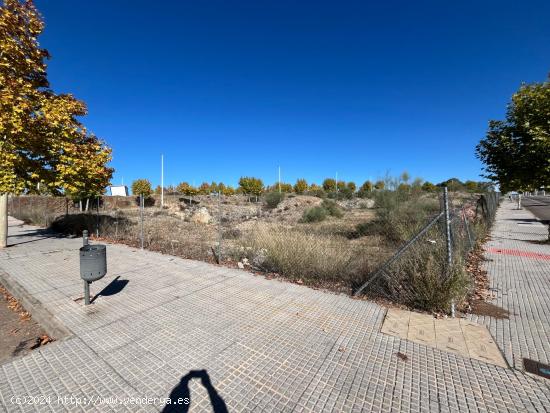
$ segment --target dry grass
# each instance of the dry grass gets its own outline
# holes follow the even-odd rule
[[[147,211],[143,228],[144,248],[191,259],[212,261],[212,248],[216,243],[216,237],[217,233],[214,227],[184,221],[156,210],[157,211]],[[124,213],[116,212],[111,215],[99,215],[99,233],[101,238],[136,247],[141,247],[141,229],[138,211],[125,211]],[[80,236],[85,228],[92,235],[96,233],[98,216],[90,214],[73,214],[66,216],[60,216],[52,224],[52,228],[61,233]]]
[[[367,257],[366,250],[362,248],[360,244],[350,242],[347,238],[341,236],[317,233],[309,231],[305,228],[294,228],[277,224],[270,224],[260,223],[248,231],[240,241],[239,246],[234,252],[237,259],[244,257],[248,258],[252,265],[265,271],[279,274],[289,279],[298,280],[307,284],[326,287],[335,286],[348,290],[361,283],[373,263],[369,267],[368,262],[373,257]],[[372,261],[379,262],[377,258]]]

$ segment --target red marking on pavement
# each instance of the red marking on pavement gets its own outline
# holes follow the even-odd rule
[[[537,253],[533,252],[524,251],[511,249],[493,248],[488,248],[487,251],[493,253],[509,255],[518,256],[536,259],[545,260],[550,260],[550,254]]]

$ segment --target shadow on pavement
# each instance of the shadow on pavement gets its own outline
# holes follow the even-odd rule
[[[31,229],[21,231],[16,235],[11,235],[8,237],[9,241],[7,247],[10,247],[18,245],[40,241],[46,239],[55,238],[59,238],[63,236],[54,232],[49,229]],[[32,237],[32,239],[25,239],[28,237]]]
[[[190,381],[195,378],[200,378],[202,384],[207,391],[209,396],[211,405],[214,413],[227,413],[228,411],[227,407],[224,401],[212,384],[209,376],[206,370],[192,370],[187,375],[183,376],[178,384],[171,392],[169,396],[170,400],[173,402],[180,400],[183,404],[167,404],[162,411],[162,413],[177,413],[188,412],[192,403],[189,386]]]
[[[531,223],[542,222],[538,219],[534,218],[509,218],[505,220],[508,221],[516,221],[520,223],[522,222],[527,223]]]
[[[114,279],[98,293],[92,298],[91,303],[95,301],[99,296],[111,296],[120,293],[125,287],[129,281],[125,279],[119,280],[120,276],[118,276]]]

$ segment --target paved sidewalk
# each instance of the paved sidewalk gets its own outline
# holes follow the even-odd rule
[[[0,252],[0,268],[45,307],[71,334],[66,338],[0,366],[0,407],[10,411],[162,411],[159,400],[154,405],[112,404],[81,406],[74,401],[98,403],[98,398],[191,397],[191,411],[223,411],[223,404],[230,411],[494,411],[546,411],[550,405],[549,382],[515,369],[502,368],[381,333],[380,329],[386,310],[376,304],[260,277],[245,272],[116,245],[108,245],[109,273],[103,280],[91,285],[95,294],[112,282],[111,286],[88,307],[74,300],[82,296],[82,283],[79,278],[78,251],[81,239],[50,238],[37,234],[35,228],[10,220],[10,242],[19,244]],[[546,297],[524,299],[522,311],[539,314],[539,309],[550,302],[540,272],[536,292],[546,291]],[[43,405],[16,405],[14,397],[42,396]],[[548,324],[541,324],[538,317],[529,326],[540,335],[548,335]],[[531,346],[543,355],[542,338]],[[528,282],[513,281],[517,292]],[[540,264],[543,271],[548,262],[521,267],[527,270]],[[503,334],[500,342],[505,344],[509,337]],[[397,356],[398,351],[407,356],[405,360]],[[492,328],[492,320],[481,320]],[[207,373],[188,373],[202,369]]]
[[[488,273],[492,288],[496,296],[494,304],[509,311],[509,319],[495,319],[491,317],[471,317],[472,320],[486,325],[504,354],[508,363],[518,369],[523,369],[523,358],[532,359],[545,364],[550,364],[550,244],[539,243],[548,238],[548,228],[537,220],[533,214],[525,209],[517,210],[517,203],[504,199],[496,215],[496,221],[491,234],[491,240],[485,245],[486,255],[485,269]]]

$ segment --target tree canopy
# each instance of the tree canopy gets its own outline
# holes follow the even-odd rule
[[[0,193],[19,193],[34,189],[39,185],[53,195],[63,193],[76,197],[100,194],[108,184],[114,170],[106,165],[111,160],[111,150],[100,140],[86,129],[78,118],[87,114],[86,105],[69,94],[55,94],[50,88],[47,78],[45,61],[50,57],[48,51],[39,47],[38,37],[45,27],[42,19],[31,1],[4,0],[0,12]]]
[[[503,192],[511,190],[533,190],[544,186],[548,188],[550,184],[550,75],[548,80],[541,83],[523,84],[513,96],[507,110],[505,120],[491,120],[486,137],[480,141],[476,148],[477,157],[485,164],[485,177],[498,184]]]
[[[133,181],[131,186],[132,192],[135,195],[144,195],[142,196],[147,197],[151,196],[152,192],[152,186],[149,180],[145,179],[138,179],[134,181]]]
[[[263,181],[260,179],[252,177],[241,177],[239,181],[239,186],[242,192],[247,195],[253,195],[258,196],[262,193],[263,189]]]

